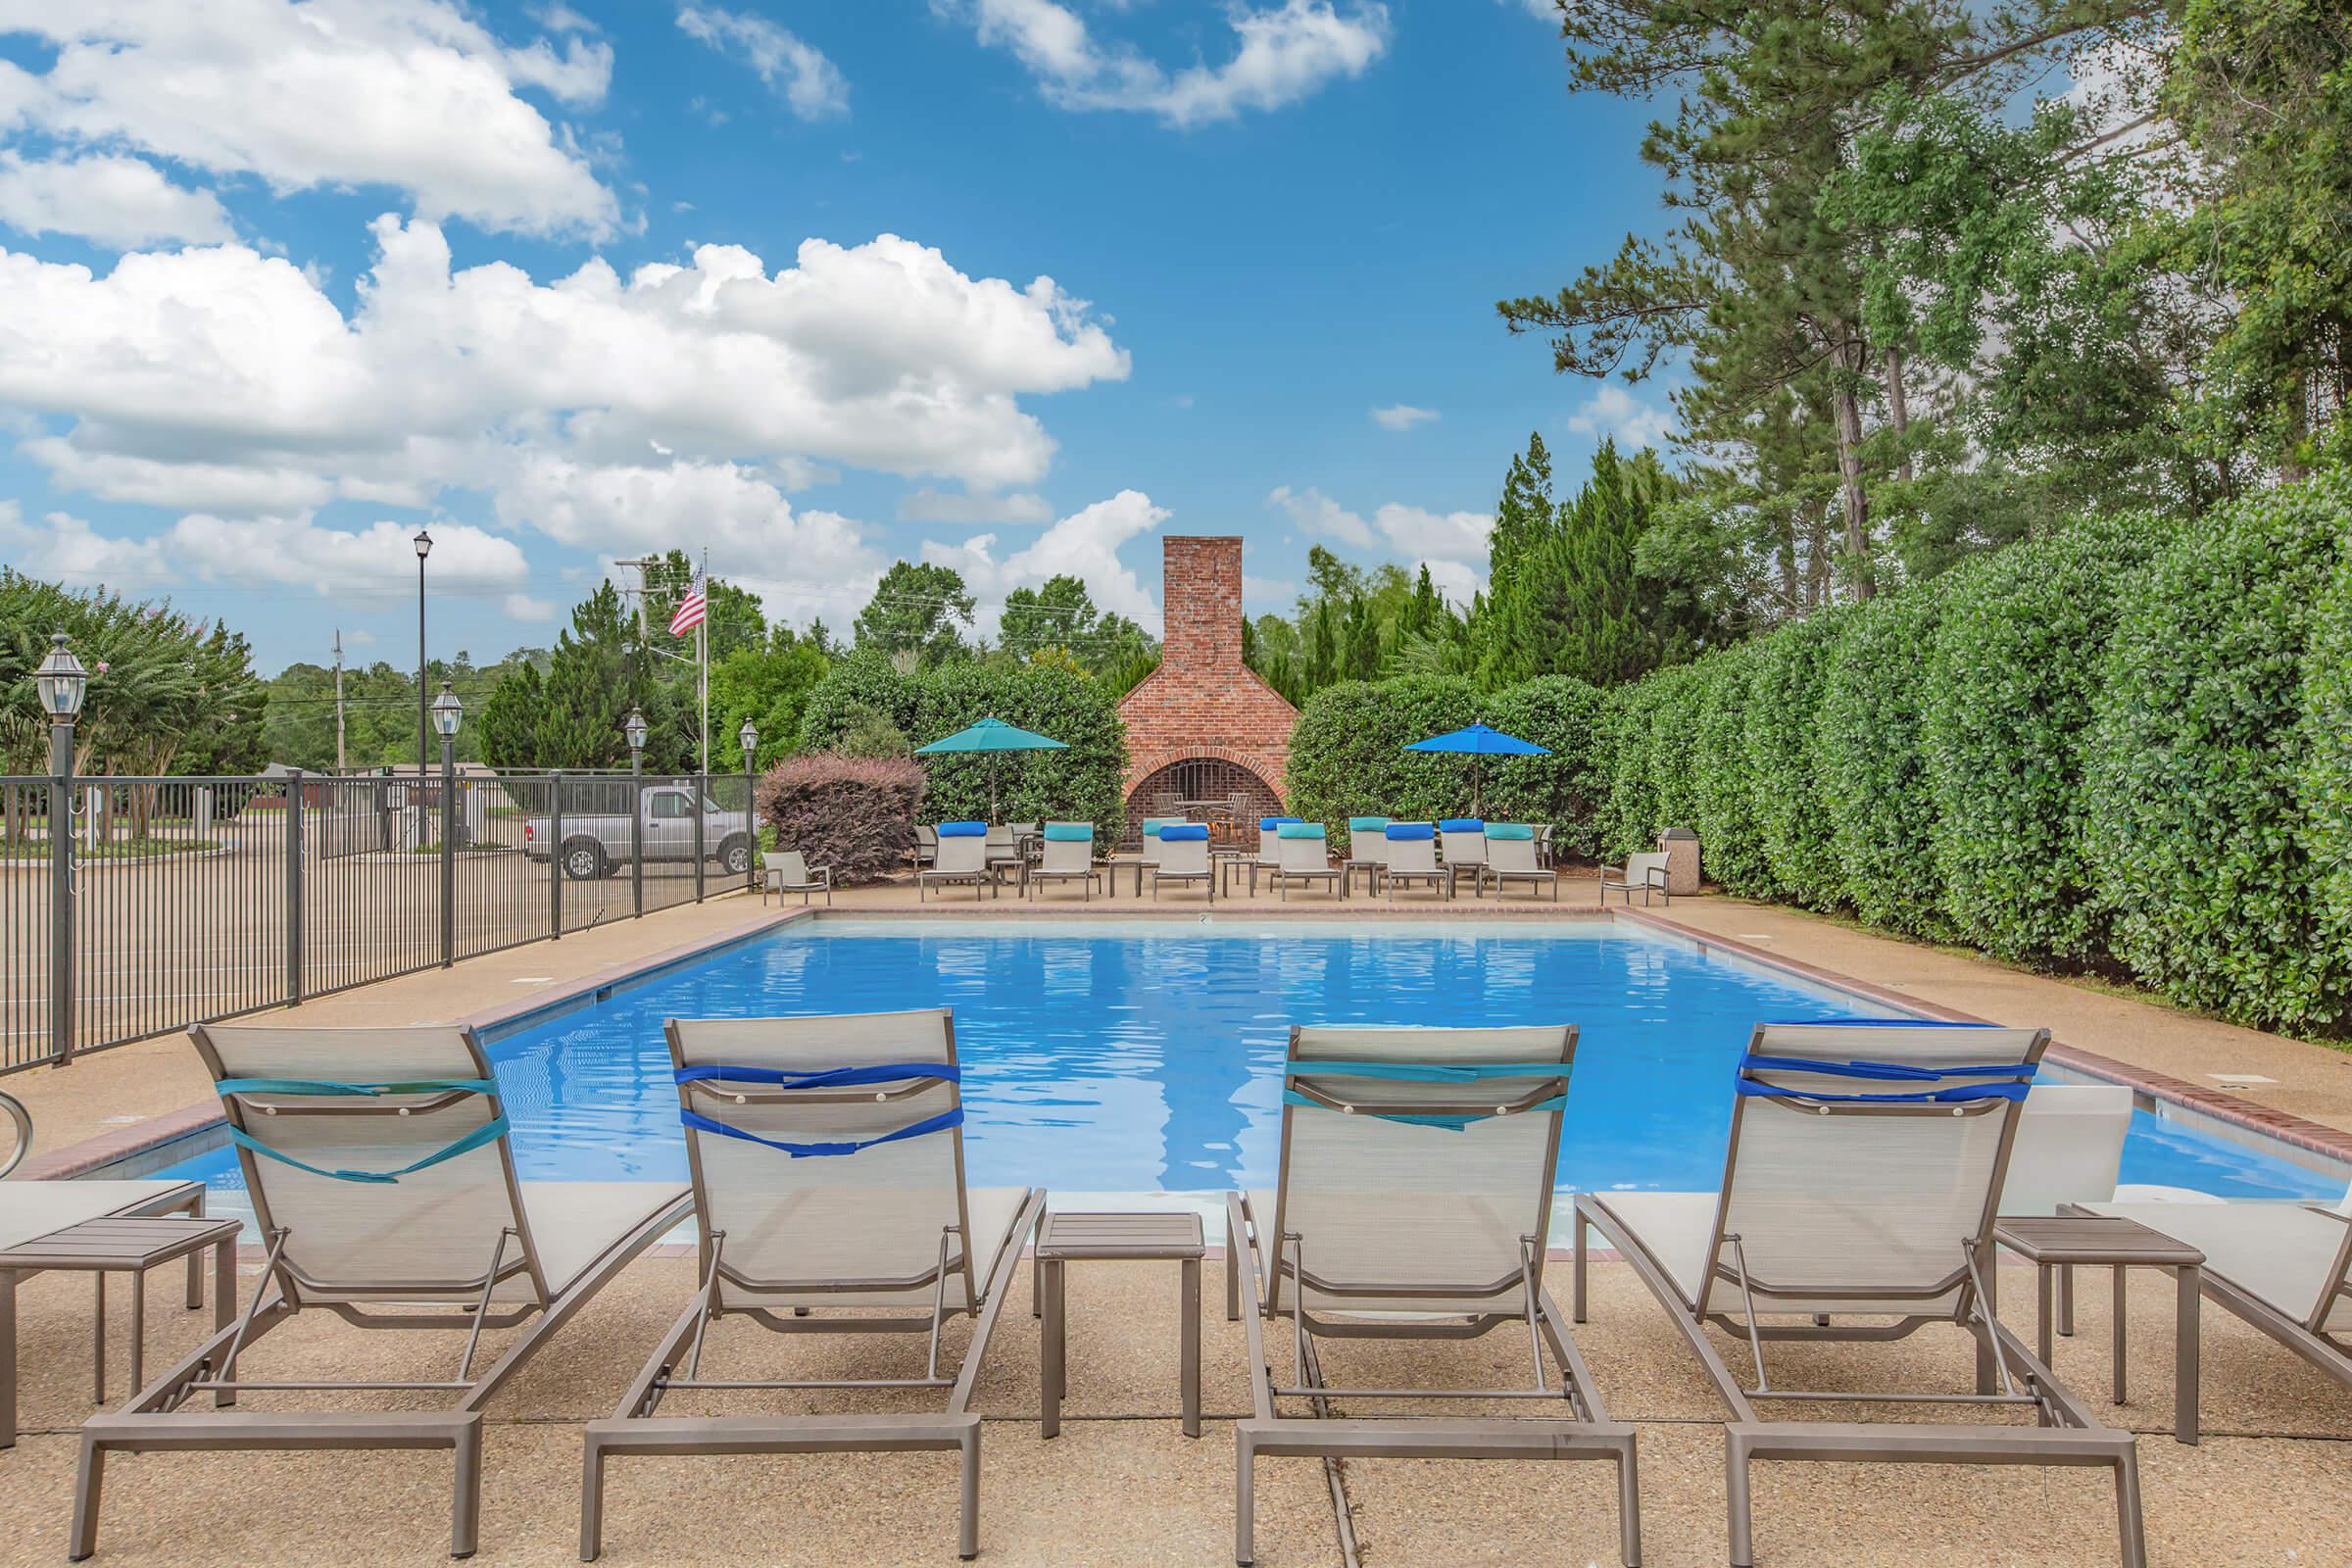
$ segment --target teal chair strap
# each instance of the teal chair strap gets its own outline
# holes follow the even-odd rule
[[[368,1184],[395,1184],[402,1177],[431,1167],[504,1138],[511,1129],[504,1115],[495,1117],[442,1149],[409,1164],[390,1171],[367,1171],[321,1168],[292,1157],[232,1127],[228,1129],[232,1144],[268,1158],[318,1176],[340,1181]]]
[[[487,1095],[499,1092],[495,1079],[447,1079],[378,1082],[352,1082],[272,1078],[228,1078],[218,1081],[216,1089],[223,1097],[240,1094],[264,1094],[329,1097],[370,1097],[399,1094],[469,1093]]]

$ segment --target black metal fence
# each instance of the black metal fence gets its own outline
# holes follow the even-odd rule
[[[532,772],[138,778],[0,777],[0,1071],[52,1061],[215,1018],[279,1005],[750,887],[759,859],[748,776]],[[63,854],[52,824],[66,824]]]

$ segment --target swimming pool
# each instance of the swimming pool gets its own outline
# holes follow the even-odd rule
[[[1272,1183],[1279,1140],[1279,1068],[1292,1023],[1486,1024],[1577,1022],[1581,1031],[1558,1162],[1560,1190],[1714,1190],[1720,1179],[1734,1066],[1756,1020],[1828,1018],[1886,1009],[1641,928],[1591,921],[1471,930],[1458,923],[1383,927],[1152,921],[998,925],[829,920],[804,923],[654,975],[580,1008],[524,1022],[489,1039],[523,1179],[685,1179],[687,1169],[662,1024],[665,1018],[952,1007],[965,1078],[967,1171],[977,1185],[1037,1185],[1067,1192],[1206,1193]],[[2337,1197],[2344,1183],[2258,1149],[2138,1111],[2125,1147],[2123,1179],[2239,1197]],[[161,1172],[210,1184],[223,1212],[243,1208],[242,1178],[225,1145]]]

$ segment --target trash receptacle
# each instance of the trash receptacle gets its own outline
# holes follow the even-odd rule
[[[1681,826],[1663,830],[1657,842],[1657,849],[1667,855],[1667,891],[1673,898],[1698,894],[1701,885],[1700,841],[1694,831]]]

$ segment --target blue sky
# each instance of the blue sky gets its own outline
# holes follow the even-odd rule
[[[1508,455],[1541,428],[1570,480],[1600,434],[1656,439],[1664,394],[1555,378],[1544,344],[1503,333],[1493,301],[1555,286],[1661,219],[1655,178],[1639,163],[1640,107],[1568,96],[1555,27],[1531,0],[916,0],[452,5],[448,0],[93,0],[69,8],[1,2],[0,281],[1,559],[30,572],[158,595],[249,630],[262,667],[323,658],[338,625],[355,660],[414,658],[414,530],[432,527],[434,655],[545,643],[611,560],[674,543],[762,593],[773,612],[843,628],[890,560],[926,557],[963,568],[985,603],[1062,568],[1087,575],[1100,601],[1154,621],[1161,532],[1242,532],[1254,610],[1284,608],[1317,540],[1357,561],[1423,561],[1457,595],[1484,579],[1483,533]]]

